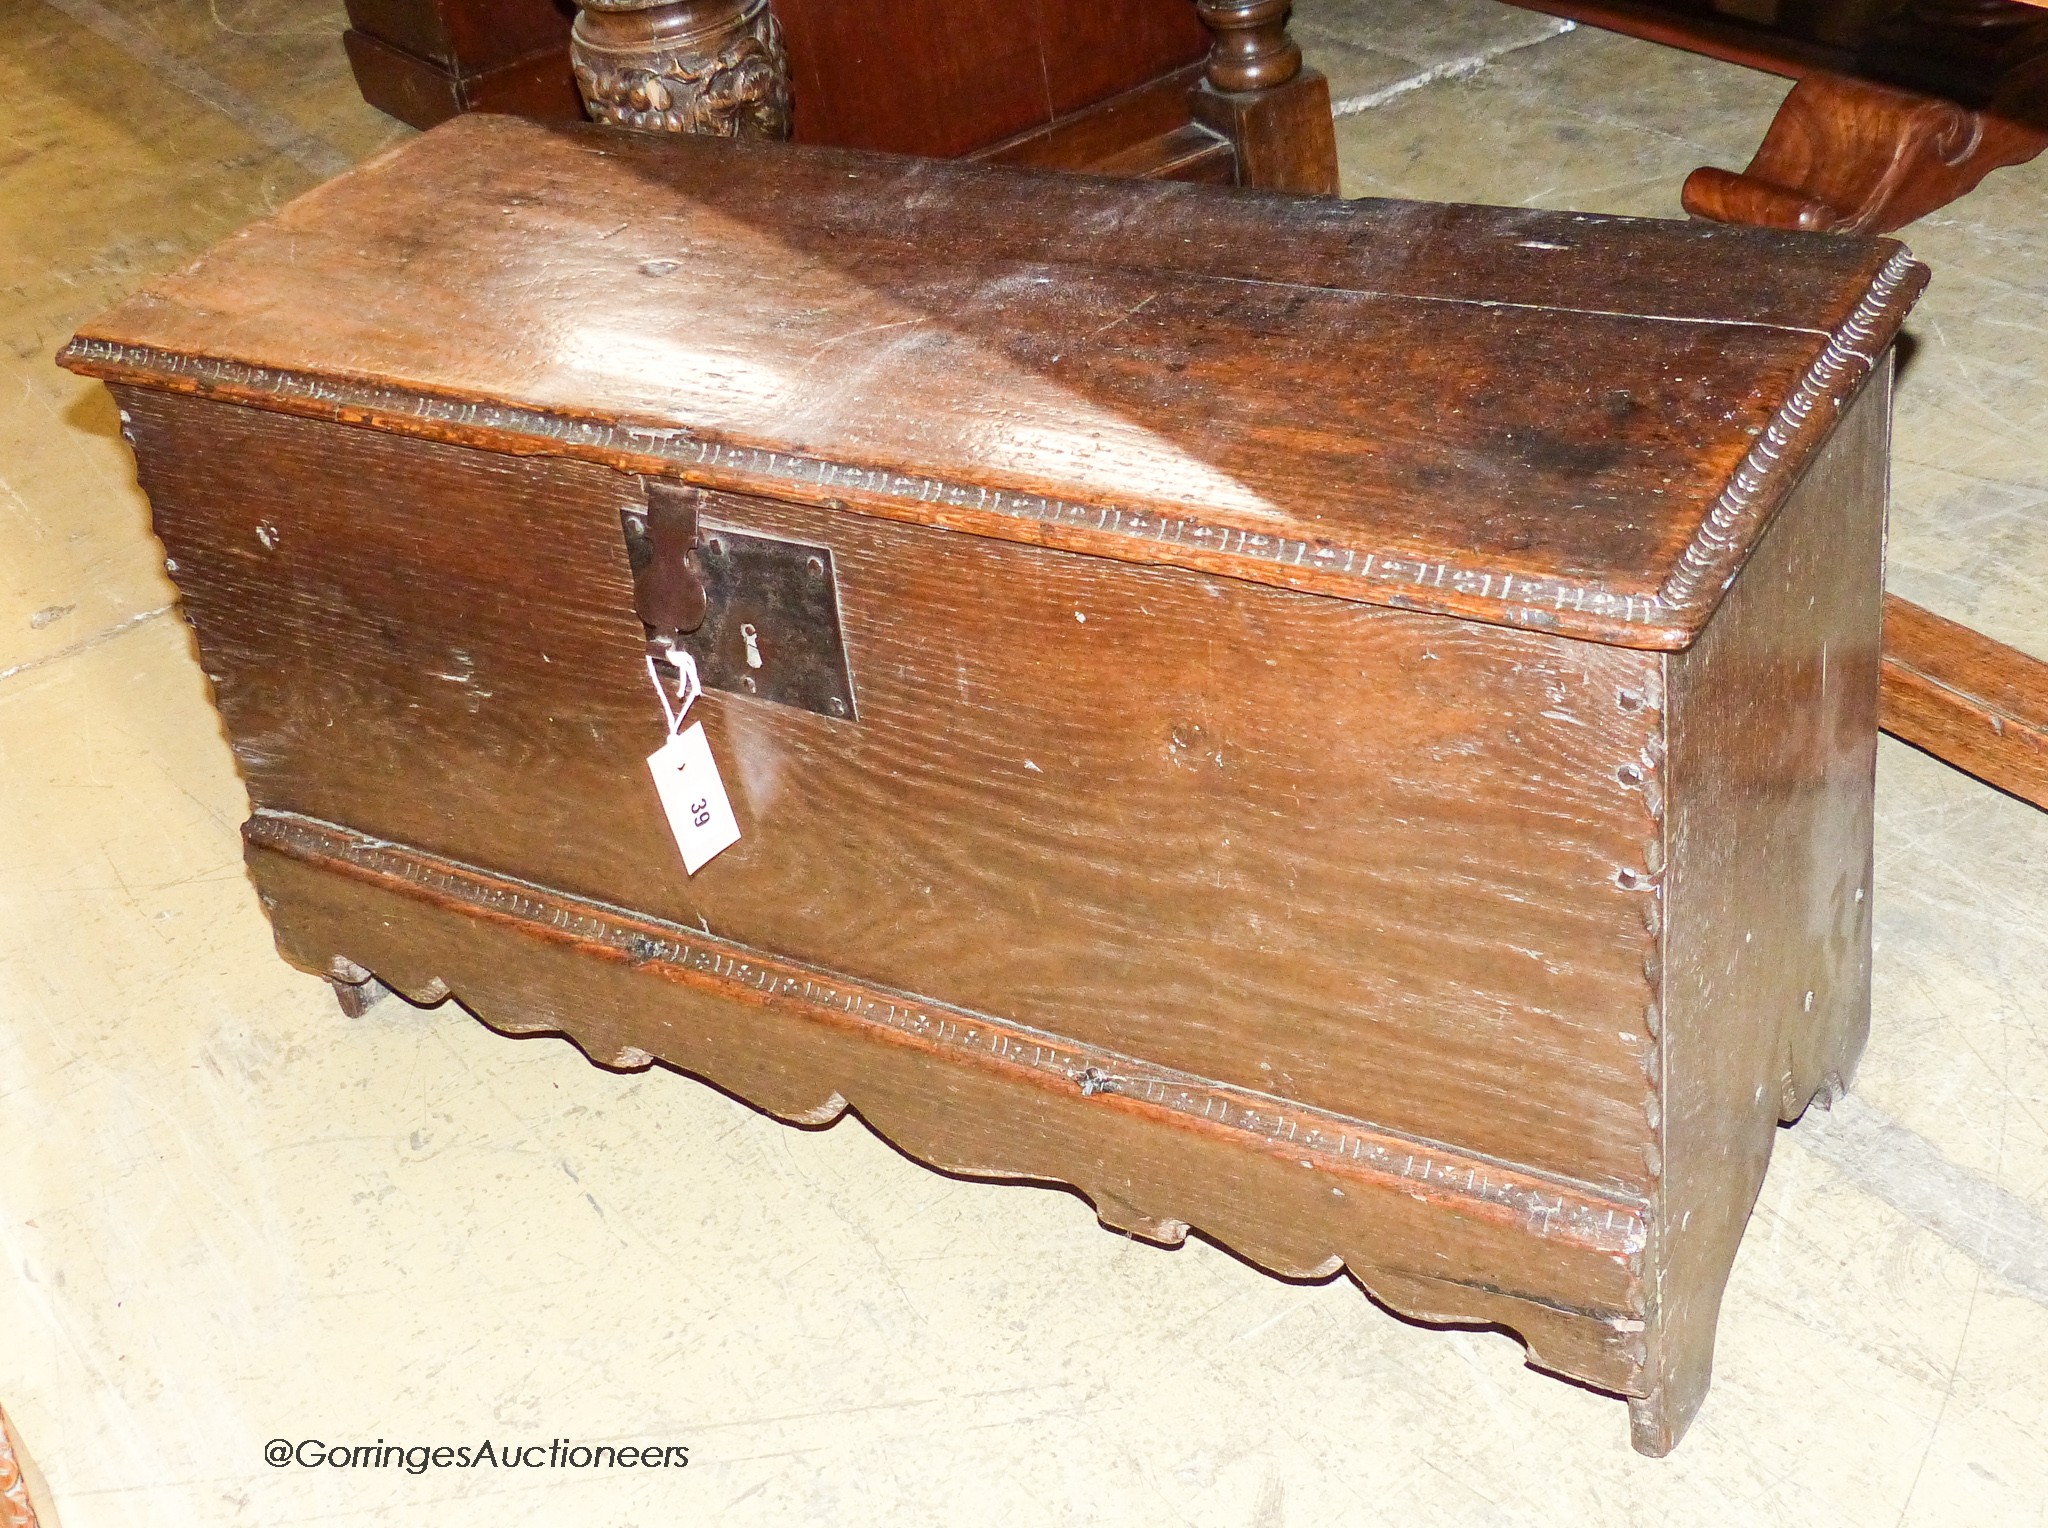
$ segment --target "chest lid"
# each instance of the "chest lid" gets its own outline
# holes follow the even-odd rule
[[[1838,414],[1888,345],[1927,275],[1895,242],[1510,209],[1312,198],[594,129],[468,115],[322,186],[87,325],[59,359],[96,376],[511,452],[573,456],[641,473],[995,536],[1651,649],[1689,644]]]

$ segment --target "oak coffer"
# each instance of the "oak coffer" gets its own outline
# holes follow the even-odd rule
[[[63,363],[109,381],[249,794],[248,862],[286,957],[362,1003],[388,986],[421,1004],[450,996],[502,1031],[563,1031],[606,1066],[676,1065],[788,1119],[818,1124],[850,1108],[906,1151],[949,1171],[1073,1184],[1114,1228],[1171,1244],[1193,1229],[1290,1277],[1348,1272],[1399,1312],[1513,1329],[1535,1364],[1629,1398],[1638,1448],[1667,1450],[1703,1399],[1720,1294],[1780,1122],[1843,1085],[1868,1027],[1874,765],[1891,341],[1925,274],[1894,243],[1516,210],[1311,199],[467,117],[362,166],[129,300],[75,338]]]

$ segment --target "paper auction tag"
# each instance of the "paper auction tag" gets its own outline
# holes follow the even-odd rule
[[[695,662],[689,652],[671,649],[663,658],[678,671],[676,703],[671,703],[652,655],[646,665],[668,724],[669,738],[647,761],[688,873],[692,875],[741,836],[701,722],[683,729],[682,722],[703,689]]]
[[[705,864],[740,838],[740,831],[700,721],[675,734],[647,760],[659,795],[689,874],[693,875]]]

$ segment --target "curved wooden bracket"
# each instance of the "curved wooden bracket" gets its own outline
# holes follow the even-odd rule
[[[646,131],[787,139],[792,123],[788,59],[768,0],[577,0],[579,11],[571,33],[571,57],[577,81],[593,121]]]
[[[1708,167],[1695,170],[1682,187],[1683,206],[1696,216],[1732,223],[1842,233],[1880,233],[1894,230],[1971,191],[1992,170],[2032,159],[2048,146],[2048,132],[1995,103],[1984,110],[1838,75],[1814,73],[1801,78],[1781,107],[1762,145],[1744,173]],[[2032,92],[2013,90],[2021,101]]]

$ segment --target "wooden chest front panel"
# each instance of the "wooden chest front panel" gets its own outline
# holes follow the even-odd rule
[[[212,571],[186,601],[254,799],[881,984],[1543,1171],[1639,1192],[1649,1183],[1645,1009],[1653,998],[1658,656],[754,499],[709,511],[742,528],[832,547],[861,718],[854,724],[713,692],[700,706],[745,836],[694,880],[684,874],[643,764],[661,737],[617,517],[641,495],[638,480],[581,463],[514,458],[157,393],[120,392],[169,555]]]

